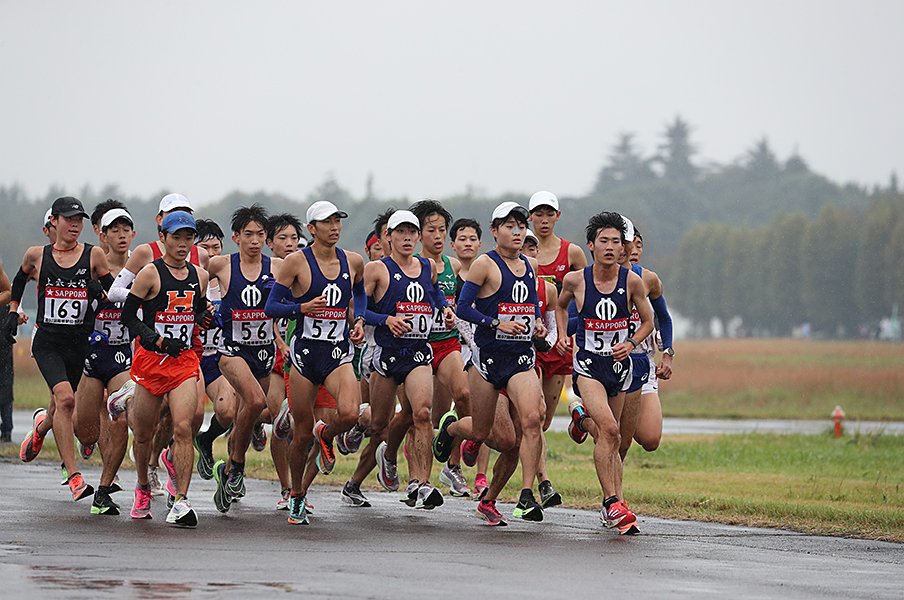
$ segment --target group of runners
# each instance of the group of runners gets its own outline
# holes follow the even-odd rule
[[[282,492],[275,502],[293,524],[307,524],[314,509],[306,495],[317,473],[330,474],[340,454],[360,454],[354,473],[341,489],[341,501],[356,508],[371,506],[360,486],[372,471],[386,491],[402,490],[401,501],[416,509],[434,509],[445,502],[436,480],[454,496],[475,498],[478,515],[490,525],[507,525],[495,501],[521,464],[521,490],[512,518],[542,522],[544,510],[563,503],[548,473],[545,435],[569,378],[576,398],[570,405],[569,436],[578,444],[594,439],[593,460],[602,491],[601,521],[621,533],[637,533],[637,521],[622,492],[623,461],[634,440],[649,452],[658,448],[662,429],[657,380],[670,378],[673,357],[671,323],[658,275],[640,266],[643,239],[628,218],[610,211],[591,216],[586,226],[585,249],[554,234],[561,212],[556,195],[541,190],[524,207],[512,201],[496,206],[489,221],[492,248],[481,254],[483,227],[474,218],[455,219],[438,201],[426,200],[378,215],[361,254],[339,247],[345,212],[327,200],[312,203],[303,222],[291,214],[270,215],[259,204],[234,210],[229,228],[238,252],[223,254],[224,230],[215,222],[195,218],[192,203],[180,193],[163,196],[156,219],[158,238],[130,251],[137,227],[126,207],[115,199],[100,203],[90,216],[75,197],[57,198],[41,225],[49,244],[29,248],[10,284],[0,268],[0,303],[11,303],[5,336],[27,320],[19,308],[28,280],[36,280],[38,301],[32,354],[51,392],[49,407],[34,412],[33,427],[19,447],[22,461],[36,459],[48,433],[53,430],[64,480],[75,501],[92,496],[91,514],[118,515],[119,470],[127,450],[130,429],[137,482],[130,517],[151,518],[153,497],[166,495],[169,524],[194,528],[199,520],[188,498],[192,474],[216,481],[213,503],[222,514],[245,495],[245,463],[249,446],[261,452],[268,443],[265,424],[271,424],[270,451]],[[100,451],[103,467],[96,490],[80,473],[77,461]],[[99,245],[79,242],[85,219],[91,220]],[[397,461],[400,449],[407,456],[408,476],[402,489]],[[227,433],[226,456],[216,460],[214,441]],[[213,406],[209,426],[202,432],[206,400]],[[471,487],[461,464],[477,469]],[[434,479],[434,460],[442,466]]]

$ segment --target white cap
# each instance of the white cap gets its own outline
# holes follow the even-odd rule
[[[492,220],[507,218],[512,212],[517,212],[523,215],[526,221],[529,215],[528,211],[517,203],[509,201],[500,204],[495,208],[492,214]]]
[[[164,212],[169,212],[178,209],[186,209],[189,211],[193,211],[194,209],[188,198],[181,194],[175,193],[171,193],[163,197],[160,202],[158,214]]]
[[[52,214],[52,209],[48,209],[45,213],[44,216],[44,220],[42,224],[42,228],[47,226],[49,224]]]
[[[299,237],[298,241],[297,248],[298,251],[302,250],[307,247],[309,243],[306,237],[301,236],[303,237]]]
[[[348,218],[348,213],[341,211],[331,202],[327,201],[316,201],[308,209],[306,213],[306,222],[309,224],[315,221],[323,221],[334,215],[338,215],[341,218]]]
[[[398,210],[393,212],[389,219],[387,226],[387,230],[390,232],[402,224],[407,223],[412,225],[420,231],[420,223],[417,217],[410,210]]]
[[[535,233],[530,229],[528,228],[526,231],[525,239],[529,238],[533,238],[539,245],[539,240]]]
[[[556,195],[547,191],[538,191],[531,196],[529,203],[529,211],[533,211],[540,206],[551,206],[554,210],[559,211],[559,202]]]
[[[115,208],[107,211],[103,216],[100,223],[102,229],[108,227],[117,219],[124,218],[134,227],[134,221],[128,212],[121,208]]]
[[[633,222],[628,218],[622,215],[625,227],[625,241],[629,242],[633,242],[635,237],[635,232]]]

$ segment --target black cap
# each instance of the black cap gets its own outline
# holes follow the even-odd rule
[[[79,200],[73,197],[67,196],[56,199],[52,205],[51,212],[52,216],[59,216],[68,217],[81,216],[86,219],[90,217]]]

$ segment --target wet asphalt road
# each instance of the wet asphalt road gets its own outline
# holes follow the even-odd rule
[[[602,528],[594,511],[552,509],[541,524],[515,522],[504,528],[488,528],[474,516],[472,501],[448,498],[445,505],[431,512],[414,510],[399,503],[396,494],[368,492],[373,508],[356,510],[342,505],[336,489],[318,488],[309,495],[316,512],[309,526],[288,526],[285,513],[272,510],[279,490],[274,482],[248,481],[248,495],[224,517],[212,508],[212,483],[193,479],[191,498],[201,520],[196,530],[173,529],[165,524],[165,503],[154,502],[154,520],[133,522],[126,516],[132,495],[127,491],[115,495],[125,511],[121,517],[90,516],[88,499],[73,505],[53,465],[0,462],[0,590],[3,598],[35,597],[108,598],[254,597],[289,594],[349,598],[513,598],[601,597],[610,594],[657,597],[850,598],[900,598],[904,583],[904,545],[802,535],[789,532],[641,518],[641,536],[622,537]],[[123,473],[124,487],[134,486],[134,473]],[[96,483],[97,470],[87,472],[88,480]]]

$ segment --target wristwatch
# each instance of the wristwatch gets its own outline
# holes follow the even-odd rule
[[[635,349],[637,348],[639,344],[638,343],[637,341],[632,338],[634,337],[628,337],[626,340],[626,342],[628,342],[632,344]]]
[[[365,322],[365,317],[361,316],[359,316],[354,319],[353,324],[355,324],[356,325],[359,321],[363,323]]]
[[[671,347],[667,347],[669,348],[663,348],[662,353],[671,356],[669,357],[673,357],[675,356],[675,352],[673,348]]]
[[[490,322],[489,326],[490,324],[491,329],[495,329],[499,326],[500,322],[499,318],[495,318]]]

